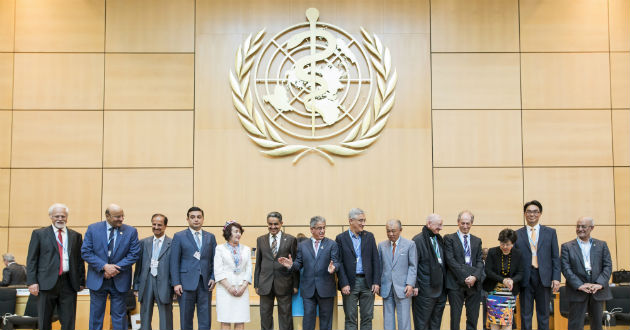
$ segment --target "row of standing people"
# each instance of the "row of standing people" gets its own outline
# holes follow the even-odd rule
[[[543,207],[535,200],[523,206],[527,225],[516,232],[502,231],[499,237],[501,245],[490,250],[486,266],[481,259],[481,239],[469,234],[474,218],[471,212],[465,211],[458,216],[458,232],[441,237],[442,218],[435,214],[430,215],[421,232],[410,241],[401,237],[402,225],[397,219],[386,223],[388,239],[377,246],[373,234],[363,230],[366,222],[365,213],[359,209],[350,210],[349,230],[338,235],[335,242],[325,237],[326,219],[315,216],[310,221],[311,238],[298,244],[294,237],[281,231],[282,216],[274,211],[266,217],[269,233],[258,238],[253,285],[260,296],[261,329],[272,329],[274,299],[278,301],[279,329],[292,329],[290,296],[300,288],[304,304],[303,329],[313,329],[318,314],[321,329],[331,329],[337,286],[342,291],[346,329],[371,329],[375,293],[383,297],[384,329],[394,329],[397,316],[399,329],[411,329],[410,304],[415,329],[439,329],[447,296],[451,306],[451,328],[458,329],[463,305],[477,307],[467,309],[466,327],[476,329],[482,284],[490,292],[499,284],[508,288],[515,297],[521,290],[522,328],[531,330],[532,302],[536,300],[539,329],[548,329],[549,293],[558,289],[560,268],[555,230],[538,224]],[[172,329],[172,292],[179,297],[181,329],[193,329],[193,313],[196,306],[199,329],[210,329],[212,290],[217,282],[217,317],[225,329],[233,322],[238,329],[249,320],[249,286],[252,274],[249,248],[238,243],[244,229],[238,223],[228,222],[224,228],[225,244],[217,246],[214,236],[202,229],[204,215],[201,209],[193,207],[186,212],[189,228],[175,234],[172,240],[163,234],[169,219],[158,213],[151,218],[154,235],[139,242],[135,228],[122,224],[124,212],[118,205],[110,205],[106,211],[106,221],[89,225],[83,242],[81,235],[66,227],[68,208],[56,203],[48,211],[54,226],[34,230],[29,247],[27,280],[31,293],[39,295],[40,329],[50,329],[52,310],[57,306],[63,329],[73,329],[76,310],[76,293],[86,285],[90,290],[90,329],[101,329],[107,295],[110,299],[113,329],[127,329],[124,299],[131,286],[131,266],[137,262],[133,285],[141,305],[142,328],[150,329],[154,301],[158,306],[161,329]],[[570,298],[574,324],[577,311],[601,312],[601,302],[610,296],[607,285],[611,270],[610,255],[605,242],[589,238],[594,222],[587,218],[578,220],[577,239],[563,245],[563,270],[572,294]],[[593,262],[573,256],[576,246],[585,251],[580,241],[585,233]],[[87,282],[84,277],[83,259],[88,263]]]

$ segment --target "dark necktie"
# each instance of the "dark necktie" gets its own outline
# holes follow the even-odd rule
[[[108,261],[111,261],[111,259],[113,252],[114,246],[115,228],[113,227],[112,226],[109,230],[108,249]]]
[[[271,246],[273,257],[276,258],[278,250],[277,245],[277,236],[275,235],[273,235],[272,245]]]
[[[468,241],[468,235],[464,235],[464,247],[465,251],[466,263],[468,266],[472,266],[471,256],[471,252],[470,247]]]

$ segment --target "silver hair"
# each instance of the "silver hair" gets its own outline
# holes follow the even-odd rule
[[[466,214],[466,213],[470,215],[471,219],[471,223],[475,222],[474,221],[474,215],[471,211],[467,210],[464,210],[460,212],[457,217],[457,221],[459,222],[462,216],[462,215]]]
[[[15,262],[15,258],[13,254],[9,253],[6,253],[2,255],[4,261],[9,262]]]
[[[442,220],[442,217],[440,215],[433,213],[431,214],[429,214],[426,219],[427,224],[435,221]]]
[[[594,220],[594,218],[590,216],[584,216],[579,218],[580,219],[586,220],[590,221],[591,226],[594,226],[595,225]]]
[[[392,225],[396,224],[400,230],[401,228],[402,230],[402,224],[400,220],[396,219],[391,219],[387,221],[386,225]]]
[[[356,219],[357,216],[365,213],[362,209],[358,208],[354,208],[350,210],[348,216],[349,219]]]
[[[320,216],[313,216],[310,220],[310,228],[316,228],[314,227],[318,224],[316,223],[323,222],[324,224],[326,223],[326,219],[324,217]]]
[[[48,215],[51,216],[53,211],[57,208],[61,208],[65,210],[66,214],[70,213],[69,212],[69,208],[64,204],[60,203],[55,203],[49,207],[48,211]]]

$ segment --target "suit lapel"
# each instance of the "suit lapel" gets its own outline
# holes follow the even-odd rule
[[[194,249],[198,250],[197,248],[197,244],[194,238],[192,232],[191,234],[190,228],[187,228],[186,231],[186,235],[190,241],[193,245]],[[202,246],[203,248],[203,243]]]
[[[392,266],[394,266],[398,260],[400,255],[401,255],[401,251],[405,248],[404,240],[400,239],[398,245],[396,246],[396,250],[394,254],[393,253]],[[388,244],[390,248],[391,250],[391,243]]]
[[[347,245],[350,249],[355,259],[357,258],[356,251],[355,253],[353,242],[348,231],[345,231],[343,235],[343,236],[346,241],[346,247]]]
[[[143,241],[143,255],[149,256],[150,257],[146,260],[149,260],[153,258],[152,252],[153,248],[153,245],[154,235]]]
[[[169,247],[170,249],[171,239],[165,236],[164,240],[162,244],[158,259],[161,259],[162,257],[168,249]]]
[[[69,257],[72,250],[72,247],[74,243],[75,235],[71,235],[71,234],[70,230],[66,227],[67,243],[67,250]]]
[[[581,270],[584,270],[585,272],[585,266],[583,257],[582,250],[579,245],[579,243],[575,240],[573,240],[572,243],[573,249],[576,254],[577,255],[581,266]],[[592,247],[591,250],[592,252]]]

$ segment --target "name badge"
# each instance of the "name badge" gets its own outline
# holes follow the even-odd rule
[[[201,252],[197,251],[193,254],[194,255],[192,256],[198,260],[200,260],[200,253]]]
[[[151,259],[151,268],[157,268],[159,265],[159,260]]]
[[[465,256],[465,261],[466,263],[470,263],[470,256]]]
[[[438,263],[441,264],[442,264],[442,258],[440,257],[438,257]]]

